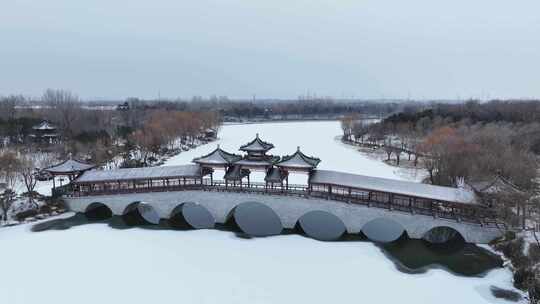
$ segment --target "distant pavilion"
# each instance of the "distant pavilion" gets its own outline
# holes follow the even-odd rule
[[[42,121],[40,124],[32,127],[33,132],[30,136],[34,142],[51,144],[57,142],[59,137],[57,131],[57,127],[53,125],[47,121]]]

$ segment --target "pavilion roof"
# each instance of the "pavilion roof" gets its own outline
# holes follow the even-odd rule
[[[55,130],[57,129],[56,126],[55,126],[51,124],[47,121],[44,121],[39,124],[40,125],[33,126],[33,129],[36,130]]]
[[[76,183],[110,182],[137,180],[177,178],[181,178],[185,177],[194,178],[199,178],[201,175],[201,168],[199,165],[191,164],[192,165],[170,166],[149,167],[137,168],[126,168],[111,170],[95,170],[87,171],[73,181]]]
[[[240,165],[246,167],[267,167],[271,166],[280,159],[279,156],[272,156],[262,159],[256,159],[244,158],[234,163],[236,165]]]
[[[216,149],[208,154],[197,158],[193,159],[193,162],[198,164],[205,165],[229,165],[243,158],[239,155],[230,153],[223,150],[218,145]]]
[[[304,153],[300,151],[300,147],[298,147],[296,152],[291,155],[282,157],[281,161],[277,162],[275,165],[279,167],[284,167],[296,169],[313,169],[322,161],[318,158],[305,155]]]
[[[473,190],[483,194],[511,193],[522,194],[526,192],[520,188],[507,179],[500,175],[496,175],[491,181],[469,183],[469,186],[473,188]]]
[[[471,191],[461,188],[455,188],[431,185],[420,183],[381,178],[326,170],[314,170],[310,178],[310,184],[325,184],[366,190],[370,190],[391,193],[401,195],[456,203],[473,204],[477,203],[475,194]]]
[[[48,167],[43,169],[43,170],[52,174],[72,174],[81,172],[89,170],[96,167],[96,165],[87,163],[79,160],[73,159],[69,159],[61,163],[50,167]]]
[[[224,176],[225,181],[226,180],[240,180],[244,177],[248,176],[250,174],[250,170],[241,168],[241,166],[235,165],[228,168]]]
[[[250,142],[246,144],[241,146],[240,149],[241,151],[250,152],[265,152],[275,147],[274,146],[274,145],[270,143],[264,141],[259,138],[259,134],[257,132],[255,139],[254,139]]]

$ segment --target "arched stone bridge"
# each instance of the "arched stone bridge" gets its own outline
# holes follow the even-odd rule
[[[378,208],[337,200],[305,196],[292,196],[244,192],[222,191],[204,191],[204,189],[191,190],[133,193],[86,196],[65,196],[64,200],[74,212],[86,212],[94,208],[106,206],[114,215],[124,215],[134,210],[138,211],[146,221],[156,224],[160,218],[165,219],[181,216],[195,228],[211,228],[217,223],[227,223],[232,217],[244,232],[255,235],[279,234],[283,228],[301,227],[309,236],[324,240],[336,239],[344,232],[355,234],[363,233],[369,238],[376,241],[391,241],[397,239],[404,231],[412,238],[424,238],[431,232],[444,227],[450,231],[459,233],[467,243],[487,243],[501,235],[502,231],[495,225],[488,225],[413,213],[397,210]]]

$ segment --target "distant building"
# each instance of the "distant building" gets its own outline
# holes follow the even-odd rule
[[[500,175],[496,175],[495,177],[488,181],[472,182],[468,184],[469,188],[475,192],[483,203],[489,206],[493,206],[498,203],[505,203],[501,201],[515,202],[517,200],[526,198],[526,192],[521,189],[510,181]]]
[[[117,105],[116,110],[121,111],[126,111],[130,109],[129,103],[127,101],[122,104]]]
[[[53,125],[47,121],[43,121],[43,122],[36,126],[32,127],[33,132],[30,136],[34,142],[44,144],[48,144],[57,143],[59,140],[59,136],[57,132],[57,127]]]

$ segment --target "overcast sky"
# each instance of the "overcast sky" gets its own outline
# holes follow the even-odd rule
[[[123,98],[134,95],[145,98],[163,97],[224,95],[237,98],[265,97],[295,98],[308,92],[326,96],[368,98],[479,98],[540,97],[540,0],[457,0],[445,1],[423,0],[326,0],[190,0],[100,0],[86,1],[64,0],[2,0],[0,7],[0,95],[16,93],[38,96],[47,88],[62,88],[72,90],[84,98]]]

